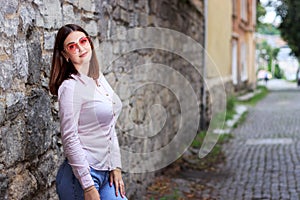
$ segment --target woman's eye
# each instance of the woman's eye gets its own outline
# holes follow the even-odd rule
[[[89,41],[85,38],[80,40],[80,44],[85,44]]]
[[[71,45],[70,45],[67,47],[71,50],[75,49],[75,45],[73,44]]]

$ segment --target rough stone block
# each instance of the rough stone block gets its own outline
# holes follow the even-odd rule
[[[98,34],[98,27],[96,21],[92,20],[90,22],[85,25],[85,29],[89,34],[89,35],[93,36],[97,36]]]
[[[31,84],[38,84],[40,81],[40,75],[41,71],[40,70],[41,66],[42,52],[41,48],[40,41],[36,39],[36,40],[30,42],[27,47],[28,51],[28,57],[29,55],[28,64],[28,75],[29,73],[28,79],[28,83]],[[39,37],[39,33],[34,33],[33,37],[37,38]]]
[[[20,92],[16,92],[12,93],[7,93],[6,96],[6,119],[8,120],[12,120],[18,116],[18,115],[24,111],[24,103],[25,105],[24,98],[24,93]]]
[[[160,1],[154,0],[149,0],[149,13],[152,14],[156,14],[157,12],[158,6],[160,5],[158,5]]]
[[[54,47],[56,32],[44,32],[44,49],[47,50],[52,50]]]
[[[12,82],[13,78],[13,68],[12,63],[9,59],[8,61],[4,61],[1,63],[0,72],[0,86],[4,91],[11,87]]]
[[[10,127],[4,126],[1,130],[2,138],[0,147],[1,146],[3,146],[3,150],[4,158],[3,163],[4,163],[6,167],[11,167],[14,163],[18,161],[22,161],[24,158],[24,147],[26,139],[24,132],[25,123],[23,121],[19,121],[14,125]]]
[[[13,61],[14,61],[13,65],[16,72],[20,78],[24,78],[26,81],[28,74],[28,54],[26,46],[27,45],[25,41],[19,41],[14,44],[13,55]]]
[[[81,10],[81,8],[87,11],[91,12],[95,12],[96,10],[96,4],[95,0],[84,0],[86,1],[79,0],[79,2],[78,6]]]
[[[74,23],[74,21],[76,21],[80,19],[79,17],[75,16],[74,9],[75,8],[71,5],[64,4],[62,10],[63,8],[63,16],[64,24]]]
[[[131,22],[130,21],[130,16],[129,12],[123,9],[120,9],[120,19],[127,23]]]
[[[37,189],[37,183],[35,177],[27,170],[26,169],[23,173],[15,175],[14,177],[11,177],[11,182],[9,185],[9,195],[11,199],[22,199],[28,195],[33,192]]]
[[[18,6],[18,0],[13,0],[9,1],[5,1],[1,2],[1,6],[0,11],[3,13],[5,13],[5,15],[12,15],[17,12]]]
[[[66,2],[67,2],[77,7],[78,7],[79,3],[80,0],[66,0]]]
[[[6,200],[7,199],[7,195],[8,181],[8,177],[4,174],[0,174],[0,199]]]
[[[44,20],[40,12],[36,12],[35,14],[35,18],[36,26],[39,27],[44,27]]]
[[[2,32],[5,32],[8,37],[15,36],[17,36],[19,23],[19,20],[16,16],[15,18],[9,19],[4,19],[4,24],[1,23],[1,27],[4,27],[4,31]]]
[[[142,26],[147,26],[148,24],[148,18],[149,20],[148,14],[144,13],[145,12],[140,12],[138,17],[139,25]]]
[[[51,123],[51,113],[50,98],[48,94],[44,90],[40,89],[32,89],[28,97],[28,103],[25,108],[26,117],[27,133],[27,141],[25,147],[25,155],[27,159],[33,159],[38,155],[42,154],[50,147],[52,139],[51,133],[54,129]]]
[[[114,19],[119,20],[120,18],[120,14],[121,10],[120,7],[116,7],[113,11],[112,15]]]
[[[34,0],[34,3],[37,5],[41,15],[44,21],[44,27],[49,29],[52,28],[60,28],[62,25],[63,18],[62,15],[60,1],[58,0]]]
[[[33,16],[35,16],[35,12],[33,8],[27,4],[25,7],[25,5],[21,5],[20,10],[20,15],[22,22],[23,27],[23,31],[26,31],[29,26],[32,25],[32,24],[34,20]]]
[[[56,181],[55,180],[56,175],[58,168],[55,166],[59,166],[62,162],[64,158],[62,155],[62,157],[58,157],[56,152],[52,150],[49,150],[46,154],[37,159],[33,162],[32,163],[31,169],[32,173],[36,179],[37,183],[39,186],[41,190],[51,187],[51,184]]]
[[[0,126],[5,120],[5,100],[4,96],[1,96],[0,94]]]

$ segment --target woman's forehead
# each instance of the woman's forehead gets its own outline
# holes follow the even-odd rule
[[[70,33],[66,38],[64,42],[64,44],[67,44],[71,42],[78,42],[79,39],[86,36],[85,33],[78,31],[74,31]]]

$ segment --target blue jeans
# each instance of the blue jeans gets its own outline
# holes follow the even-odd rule
[[[83,190],[80,184],[80,183],[73,173],[71,166],[69,165],[67,159],[60,167],[57,174],[56,179],[56,190],[58,194],[60,200],[84,200]],[[120,194],[120,192],[118,192],[118,196],[115,195],[115,187],[113,184],[112,188],[109,184],[109,171],[102,171],[96,170],[91,168],[90,172],[95,184],[96,189],[97,189],[100,195],[101,200],[127,200],[127,198],[126,197],[122,198]]]

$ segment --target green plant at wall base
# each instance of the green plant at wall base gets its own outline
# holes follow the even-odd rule
[[[236,114],[235,108],[237,101],[237,100],[235,96],[229,96],[227,100],[226,109],[226,115],[225,120],[228,120],[233,118],[234,114]]]
[[[224,160],[224,156],[222,150],[222,144],[223,144],[229,141],[229,139],[233,137],[231,134],[221,134],[219,137],[218,141],[211,151],[208,155],[201,159],[195,164],[192,166],[191,167],[196,169],[199,170],[205,170],[215,166],[215,164],[220,162],[220,161]],[[191,145],[194,149],[200,149],[200,148],[203,143],[204,139],[206,135],[206,132],[203,131],[203,132],[198,133]]]
[[[237,126],[243,123],[246,119],[246,117],[248,113],[248,111],[247,111],[243,113],[240,118],[238,122],[239,123],[234,124],[233,128],[237,128]]]
[[[203,132],[198,133],[195,138],[191,145],[194,149],[195,148],[199,149],[201,146],[203,142],[206,135],[206,132],[202,131]],[[219,139],[217,143],[218,144],[222,144],[226,142],[231,138],[232,138],[232,135],[230,134],[220,134]]]
[[[179,200],[181,198],[179,194],[178,195],[178,190],[174,190],[173,194],[168,195],[164,197],[160,198],[160,200]]]
[[[268,93],[268,89],[264,86],[259,86],[258,85],[257,90],[260,90],[260,92],[253,96],[250,100],[241,102],[241,104],[245,104],[253,106],[265,97]]]
[[[165,195],[164,197],[159,198],[159,200],[181,200],[182,198],[179,193],[178,190],[179,189],[175,189],[172,194]],[[155,200],[155,198],[153,197],[151,197],[150,200]]]

